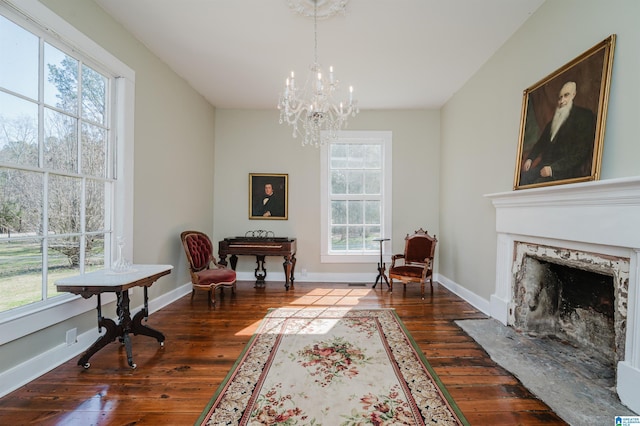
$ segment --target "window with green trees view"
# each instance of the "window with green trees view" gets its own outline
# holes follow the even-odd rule
[[[391,226],[391,132],[383,131],[368,131],[364,132],[342,131],[336,140],[323,147],[322,186],[321,192],[322,216],[322,253],[324,261],[342,261],[347,262],[370,261],[369,259],[358,259],[358,256],[368,256],[379,253],[379,242],[373,240],[380,237],[390,238]]]
[[[48,301],[59,296],[53,284],[59,278],[102,267],[110,246],[115,161],[110,109],[114,78],[84,57],[37,28],[28,28],[0,14],[0,312]]]

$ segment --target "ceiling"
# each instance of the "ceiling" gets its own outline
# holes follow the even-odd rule
[[[346,6],[346,12],[317,22],[318,61],[326,69],[332,64],[336,76],[342,83],[343,98],[347,97],[348,85],[354,85],[354,96],[362,109],[400,109],[439,108],[463,85],[535,11],[545,0],[350,0]],[[291,11],[288,0],[94,0],[213,105],[219,108],[262,109],[275,108],[286,77],[294,70],[298,79],[305,78],[314,59],[314,20]]]

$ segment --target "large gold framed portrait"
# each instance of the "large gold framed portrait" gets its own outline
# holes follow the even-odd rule
[[[599,180],[615,42],[616,36],[612,35],[607,38],[537,83],[524,90],[514,182],[514,190],[544,186],[595,180]]]

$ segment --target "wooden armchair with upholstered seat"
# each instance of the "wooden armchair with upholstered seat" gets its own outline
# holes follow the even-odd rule
[[[204,233],[197,231],[185,231],[181,233],[181,239],[187,259],[193,288],[191,298],[193,299],[196,290],[207,290],[209,293],[209,306],[215,305],[215,291],[219,286],[222,292],[224,287],[231,287],[233,293],[235,292],[236,282],[236,273],[235,271],[217,263],[213,254],[213,246],[209,237]]]
[[[392,256],[392,264],[389,270],[390,287],[389,291],[392,292],[394,279],[402,282],[406,291],[406,284],[410,282],[420,283],[421,287],[421,295],[424,300],[424,284],[428,278],[430,282],[431,288],[433,288],[433,265],[436,246],[438,240],[435,235],[431,236],[421,228],[413,234],[405,236],[405,248],[403,254],[397,254]]]

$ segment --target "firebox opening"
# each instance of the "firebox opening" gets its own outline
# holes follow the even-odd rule
[[[524,332],[563,340],[605,363],[614,365],[616,359],[615,328],[614,307],[615,309],[614,282],[613,276],[526,256],[524,260],[526,272],[517,290],[519,303],[515,310],[515,320],[514,327]]]

